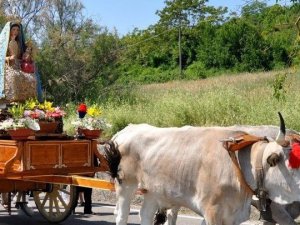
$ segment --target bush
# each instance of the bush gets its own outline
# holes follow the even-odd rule
[[[185,71],[185,78],[190,79],[202,79],[207,78],[208,74],[207,73],[207,69],[206,71],[205,66],[202,62],[196,61],[188,67]]]

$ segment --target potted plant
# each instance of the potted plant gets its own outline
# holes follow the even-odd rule
[[[10,135],[12,139],[18,140],[22,140],[26,139],[30,136],[34,136],[34,131],[36,131],[40,129],[39,125],[36,120],[33,119],[29,117],[24,116],[24,112],[25,108],[23,104],[17,104],[8,109],[8,111],[11,114],[12,118],[9,118],[1,122],[0,123],[0,129],[5,130]]]
[[[99,138],[103,130],[107,129],[110,125],[107,123],[106,119],[101,116],[102,115],[102,111],[101,107],[95,104],[88,108],[84,103],[83,103],[78,106],[77,111],[79,116],[76,120],[72,122],[77,131],[79,136],[83,136],[88,139],[94,139]]]
[[[33,99],[29,99],[29,100],[25,102],[25,110],[24,112],[26,116],[39,120],[40,130],[38,133],[54,133],[57,129],[58,125],[62,120],[66,113],[59,107],[53,107],[53,103],[45,100],[43,103],[39,103],[37,100]]]

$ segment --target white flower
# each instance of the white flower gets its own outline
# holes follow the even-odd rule
[[[96,130],[101,129],[99,130],[104,130],[110,127],[110,123],[109,125],[104,118],[97,118],[89,117],[85,117],[82,119],[78,119],[70,123],[76,127],[74,128],[79,128],[92,130]]]
[[[1,122],[0,123],[0,129],[5,130],[21,128],[29,128],[33,130],[40,130],[40,127],[37,121],[28,117],[24,118],[18,119],[14,119],[10,118],[5,120]]]
[[[76,127],[78,127],[82,126],[82,121],[80,120],[75,120],[77,121],[73,121],[70,123]]]
[[[40,126],[38,122],[36,120],[29,118],[27,119],[26,119],[25,123],[27,127],[33,130],[38,131],[40,130]]]
[[[0,123],[0,129],[5,130],[6,130],[13,127],[13,124],[14,120],[10,118],[10,119],[5,120]]]

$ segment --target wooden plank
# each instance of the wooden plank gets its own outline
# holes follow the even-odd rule
[[[55,174],[58,170],[63,168],[67,169],[72,168],[89,167],[93,167],[92,163],[93,157],[91,149],[91,140],[69,140],[67,141],[63,140],[59,140],[53,141],[46,140],[42,141],[26,141],[25,155],[24,162],[26,166],[26,170],[31,170],[50,169],[46,174]]]
[[[114,191],[114,183],[113,183],[109,181],[90,177],[86,177],[75,175],[71,176],[51,175],[44,175],[42,176],[25,176],[21,179],[24,181],[42,183],[64,184],[69,185],[80,186],[94,188],[111,191]]]
[[[91,152],[91,144],[92,143],[89,142],[85,143],[69,143],[63,144],[61,145],[62,157],[62,167],[70,168],[71,167],[92,167],[92,157],[93,159]]]
[[[50,169],[59,167],[59,156],[60,146],[56,143],[34,143],[30,142],[30,143],[27,142],[25,146],[26,146],[25,151],[25,166],[26,170],[45,169]]]
[[[42,183],[32,182],[20,180],[11,180],[5,179],[7,180],[0,180],[1,185],[0,186],[0,191],[1,193],[8,192],[15,192],[37,190],[45,190],[46,188],[46,183]]]
[[[76,176],[72,176],[73,181],[73,185],[87,187],[95,188],[105,190],[114,191],[115,189],[114,183],[111,182],[106,180],[102,180],[94,178],[86,177]]]
[[[0,186],[3,179],[22,179],[25,177],[36,176],[40,176],[43,182],[50,182],[49,178],[43,178],[45,177],[54,175],[67,176],[69,175],[92,176],[97,172],[102,171],[108,171],[109,169],[105,159],[102,154],[101,155],[97,149],[97,140],[45,140],[41,141],[35,140],[20,141],[10,140],[0,140]],[[100,159],[100,167],[94,165],[94,158],[96,157]]]
[[[21,142],[11,141],[5,140],[1,140],[0,143],[0,174],[5,174],[9,172],[19,172],[23,170],[21,163],[21,159],[23,148],[23,143]]]

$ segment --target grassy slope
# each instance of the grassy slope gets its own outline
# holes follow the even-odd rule
[[[130,95],[120,101],[111,100],[105,107],[106,116],[112,121],[113,127],[110,133],[112,134],[121,129],[129,123],[147,123],[158,126],[179,126],[188,125],[203,126],[220,125],[249,124],[254,125],[267,124],[278,125],[279,121],[276,111],[281,111],[289,128],[300,130],[300,115],[298,111],[300,110],[300,93],[299,89],[300,85],[300,74],[297,72],[274,72],[250,74],[229,75],[210,78],[205,80],[187,81],[178,81],[161,84],[156,84],[141,86],[132,91]],[[284,101],[279,101],[273,97],[273,85],[276,75],[280,73],[288,73],[285,84],[286,92]]]
[[[112,129],[106,132],[106,137],[109,137],[130,123],[148,123],[160,127],[191,125],[198,126],[210,126],[215,125],[222,126],[238,124],[251,125],[260,125],[265,124],[278,125],[279,121],[277,113],[278,111],[282,112],[288,128],[294,129],[300,131],[300,72],[281,71],[279,72],[273,72],[250,74],[226,75],[209,78],[204,80],[186,81],[177,81],[160,84],[155,84],[139,86],[129,91],[120,92],[107,103],[103,107],[104,115],[112,125]],[[274,90],[273,85],[277,75],[286,73],[287,77],[284,87],[286,91],[285,95],[285,100],[279,102],[273,95]],[[74,133],[74,129],[70,123],[78,115],[74,115],[64,119],[65,129],[70,134]],[[76,111],[75,106],[71,106],[70,112]]]

